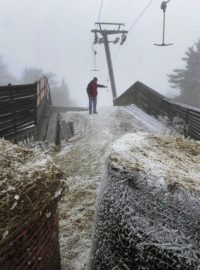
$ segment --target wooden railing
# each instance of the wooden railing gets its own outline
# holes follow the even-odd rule
[[[37,125],[40,120],[42,113],[44,109],[47,104],[51,104],[51,97],[47,78],[45,77],[33,84],[21,85],[16,85],[0,86],[0,137],[7,139],[14,138],[20,134],[25,132],[33,128]]]
[[[40,120],[42,116],[43,111],[45,110],[46,106],[51,105],[52,105],[52,101],[51,97],[50,90],[47,77],[44,77],[40,79],[37,84],[37,122],[39,123]]]
[[[200,139],[200,108],[193,107],[188,105],[172,101],[172,100],[168,99],[147,86],[140,82],[137,82],[115,100],[115,105],[122,106],[130,105],[131,104],[135,104],[149,114],[156,117],[163,116],[167,116],[169,120],[173,121],[175,117],[179,118],[184,124],[183,131],[184,135],[192,138],[198,140]]]

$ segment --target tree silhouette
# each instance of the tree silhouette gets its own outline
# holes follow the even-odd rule
[[[61,82],[60,86],[58,86],[56,90],[53,93],[53,102],[56,104],[54,105],[65,106],[71,106],[73,105],[73,101],[71,100],[68,86],[64,78],[63,78]]]
[[[36,81],[40,79],[43,75],[43,71],[42,69],[34,68],[25,68],[22,72],[21,78],[21,82],[24,84],[32,84]]]
[[[11,84],[16,84],[18,81],[10,72],[7,65],[4,61],[2,56],[0,56],[0,86]]]
[[[185,54],[186,56],[182,58],[182,59],[186,64],[184,69],[177,69],[173,70],[173,74],[167,75],[169,79],[169,82],[172,88],[175,88],[180,90],[180,95],[174,99],[180,102],[188,104],[194,106],[200,107],[200,39],[194,46],[190,47],[186,53]]]
[[[56,75],[54,73],[50,72],[45,72],[44,75],[45,76],[48,78],[48,82],[51,90],[52,92],[57,91],[58,85],[58,81],[56,79]]]

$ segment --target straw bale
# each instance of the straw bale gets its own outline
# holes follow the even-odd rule
[[[199,214],[200,202],[200,143],[182,138],[176,138],[165,136],[142,134],[127,134],[113,143],[108,150],[105,171],[102,181],[97,205],[95,227],[89,265],[89,270],[102,269],[107,270],[111,269],[166,270],[185,269],[183,270],[200,269],[200,240],[200,218]]]
[[[0,162],[1,166],[0,173],[0,247],[8,241],[12,240],[16,235],[42,215],[51,215],[50,211],[51,211],[65,190],[64,183],[64,175],[60,169],[54,164],[47,152],[35,148],[33,149],[29,149],[24,146],[19,146],[11,143],[5,140],[0,140]]]

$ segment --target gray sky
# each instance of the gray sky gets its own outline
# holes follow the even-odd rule
[[[78,105],[87,106],[86,85],[96,75],[99,79],[99,83],[107,84],[107,80],[109,79],[105,53],[103,44],[94,46],[97,51],[96,66],[100,71],[96,73],[90,70],[94,68],[94,57],[92,51],[92,44],[94,37],[90,30],[95,28],[94,23],[98,21],[100,14],[100,22],[114,22],[125,23],[125,30],[129,30],[150,1],[146,0],[104,0],[101,8],[102,0],[0,0],[0,34],[1,38],[0,47],[0,53],[11,70],[15,75],[20,76],[22,69],[26,67],[42,68],[46,71],[50,71],[56,74],[59,79],[65,77],[73,97],[78,101]],[[136,81],[141,81],[164,95],[173,93],[168,84],[166,74],[171,73],[173,69],[183,67],[184,63],[181,59],[187,49],[195,43],[200,37],[199,29],[200,23],[200,0],[171,0],[168,4],[166,14],[166,43],[175,43],[169,47],[161,47],[153,46],[153,43],[161,43],[162,37],[162,19],[163,13],[160,8],[161,0],[154,0],[147,10],[131,30],[124,45],[119,49],[120,45],[110,45],[117,91],[118,95],[122,93]],[[112,104],[112,99],[110,83],[108,82],[108,90],[99,89],[99,106]]]

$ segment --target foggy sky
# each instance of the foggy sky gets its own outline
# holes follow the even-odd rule
[[[129,30],[138,17],[150,1],[146,0],[104,0],[102,8],[100,13],[100,9],[102,0],[6,0],[0,0],[0,34],[1,38],[0,47],[0,53],[14,75],[20,76],[22,69],[26,67],[40,68],[55,73],[59,79],[65,78],[73,97],[77,101],[79,106],[87,106],[86,85],[96,75],[99,79],[99,83],[106,84],[109,78],[108,73],[105,53],[103,44],[94,46],[97,51],[96,66],[100,71],[96,72],[91,71],[94,67],[94,56],[92,52],[92,44],[94,37],[90,30],[95,28],[95,24],[101,14],[99,22],[112,22],[125,23],[125,30]],[[175,43],[169,47],[157,47],[152,44],[162,42],[162,19],[163,13],[160,8],[161,0],[155,0],[128,34],[127,40],[119,50],[119,45],[110,45],[117,91],[118,96],[138,80],[164,95],[172,95],[175,90],[170,89],[166,75],[171,73],[173,69],[183,67],[184,63],[181,59],[187,49],[195,43],[200,37],[199,27],[200,23],[200,0],[171,0],[168,4],[166,14],[166,43]],[[110,84],[108,82],[108,90],[99,89],[98,106],[112,104],[112,98]]]

